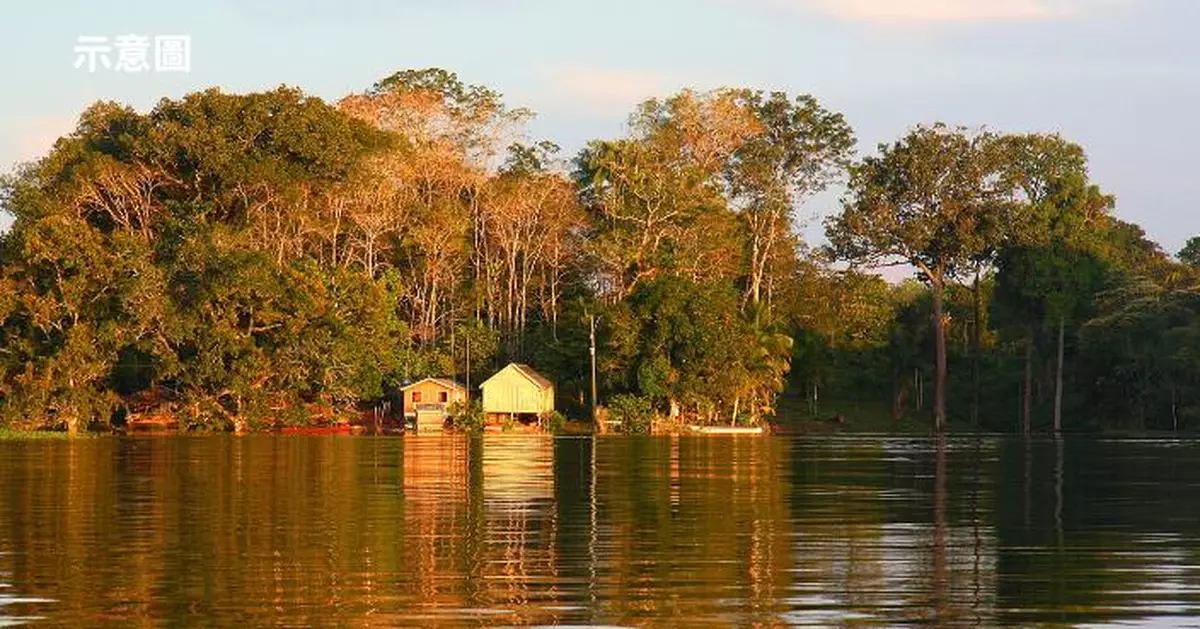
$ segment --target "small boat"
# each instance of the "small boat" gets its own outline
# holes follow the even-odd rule
[[[742,427],[720,426],[689,426],[691,431],[698,434],[711,435],[733,435],[737,436],[748,435],[761,435],[766,434],[766,430],[762,427]]]

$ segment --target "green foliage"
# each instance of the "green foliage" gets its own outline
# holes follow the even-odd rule
[[[1139,429],[1164,429],[1195,428],[1200,426],[1200,382],[1196,377],[1200,369],[1200,287],[1193,285],[1175,286],[1144,276],[1128,275],[1100,295],[1097,301],[1097,315],[1083,330],[1081,363],[1088,377],[1084,382],[1095,383],[1085,390],[1095,405],[1098,419],[1109,425]]]
[[[1187,266],[1195,268],[1200,267],[1200,237],[1194,237],[1189,239],[1185,246],[1178,254],[1178,259]]]
[[[400,383],[427,376],[468,376],[476,385],[509,360],[530,361],[555,380],[561,408],[582,414],[590,408],[590,323],[595,319],[599,397],[634,431],[648,430],[655,416],[711,424],[761,423],[772,414],[789,378],[814,413],[827,395],[893,409],[894,421],[926,410],[925,382],[934,382],[954,415],[979,401],[981,426],[1011,431],[1014,402],[1024,392],[1043,426],[1061,325],[1065,403],[1073,427],[1200,428],[1198,238],[1172,260],[1139,227],[1113,218],[1115,200],[1090,182],[1085,150],[1056,135],[976,133],[943,125],[922,126],[853,164],[854,133],[843,117],[810,97],[730,88],[648,100],[634,111],[626,137],[593,141],[575,158],[573,180],[559,172],[558,147],[548,142],[510,145],[504,164],[502,138],[517,137],[530,112],[506,107],[499,93],[438,69],[401,71],[333,106],[289,87],[239,96],[214,89],[162,101],[146,114],[115,103],[95,103],[49,155],[0,179],[0,207],[16,221],[0,239],[0,422],[14,429],[103,427],[114,419],[171,416],[187,429],[248,430],[346,420],[365,405],[397,399]],[[793,230],[794,208],[848,173],[843,210],[828,222],[829,250],[813,254]],[[915,279],[894,286],[860,266],[901,262],[916,268]],[[457,430],[481,431],[483,412],[476,406],[452,409]],[[543,419],[552,431],[566,420],[556,414]]]
[[[827,232],[833,249],[840,257],[857,262],[905,262],[917,268],[925,280],[938,286],[961,273],[1000,240],[1007,218],[1002,189],[994,183],[999,173],[991,134],[970,135],[966,130],[939,125],[917,128],[892,145],[880,145],[878,156],[870,156],[852,168],[848,194],[842,213],[827,222]]]
[[[619,394],[610,399],[607,406],[610,421],[619,423],[622,432],[629,434],[649,434],[652,430],[655,413],[651,401],[644,397],[626,394]]]
[[[108,103],[86,110],[75,133],[63,140],[50,155],[8,183],[6,196],[16,221],[6,243],[3,281],[24,299],[5,305],[3,333],[11,350],[3,356],[4,415],[14,424],[47,422],[75,429],[94,422],[105,423],[129,398],[143,398],[188,426],[240,429],[300,422],[305,405],[316,403],[344,413],[361,400],[381,397],[386,383],[398,381],[411,362],[407,329],[395,316],[395,284],[366,280],[344,267],[328,267],[298,253],[284,232],[265,232],[266,225],[294,224],[300,217],[265,212],[307,202],[319,189],[345,178],[365,156],[382,144],[381,136],[318,100],[283,87],[269,93],[235,96],[212,90],[161,103],[146,116]]]
[[[744,318],[737,294],[730,285],[699,284],[677,278],[663,278],[643,285],[628,300],[631,316],[627,323],[635,326],[636,349],[626,367],[626,381],[632,389],[661,409],[678,408],[696,420],[711,422],[721,422],[719,415],[733,412],[738,408],[748,411],[757,420],[770,411],[774,395],[782,388],[791,352],[791,339],[768,327],[760,327]]]
[[[451,404],[447,409],[451,425],[456,431],[471,434],[479,434],[483,432],[485,424],[485,418],[480,401],[473,401],[469,404],[457,402]]]
[[[544,424],[548,432],[556,435],[562,433],[568,421],[567,417],[559,411],[551,411],[544,419]]]
[[[1061,319],[1077,321],[1085,318],[1096,294],[1102,289],[1108,273],[1108,265],[1097,256],[1086,251],[1072,250],[1060,242],[1044,247],[1015,247],[1005,250],[998,263],[996,304],[1002,309],[1006,307],[1020,311],[1011,315],[1023,324],[1041,325]]]

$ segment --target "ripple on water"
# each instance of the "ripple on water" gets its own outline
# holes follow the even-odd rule
[[[35,449],[0,443],[0,548],[20,549],[20,567],[0,552],[0,628],[42,621],[55,626],[117,626],[135,613],[150,626],[412,626],[452,629],[468,626],[532,626],[547,629],[609,629],[707,626],[1016,627],[1199,627],[1194,610],[1200,609],[1200,530],[1192,496],[1200,486],[1199,442],[1027,441],[861,437],[818,439],[469,439],[185,438],[40,443]]]
[[[54,600],[45,598],[0,595],[0,608],[6,608],[13,605],[25,605],[48,604],[58,602]],[[13,627],[25,625],[37,621],[44,620],[44,616],[36,616],[4,615],[0,614],[0,628],[5,627]],[[9,585],[3,584],[6,588]]]
[[[35,616],[21,617],[8,617],[0,616],[0,627],[13,627],[25,625],[34,622],[44,620],[44,617]]]

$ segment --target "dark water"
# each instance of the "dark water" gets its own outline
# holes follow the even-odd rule
[[[379,627],[574,626],[687,627],[1030,627],[1200,627],[1200,442],[971,440],[722,438],[682,439],[174,437],[0,443],[0,623],[50,627],[202,626]]]

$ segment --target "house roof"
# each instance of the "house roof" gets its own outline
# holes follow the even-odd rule
[[[427,382],[433,382],[445,388],[453,390],[465,390],[465,387],[453,380],[445,378],[429,377],[401,388],[401,391],[406,391],[416,387]]]
[[[489,382],[502,372],[511,369],[517,372],[534,384],[539,388],[543,390],[553,388],[553,383],[526,364],[512,363],[482,384]]]

